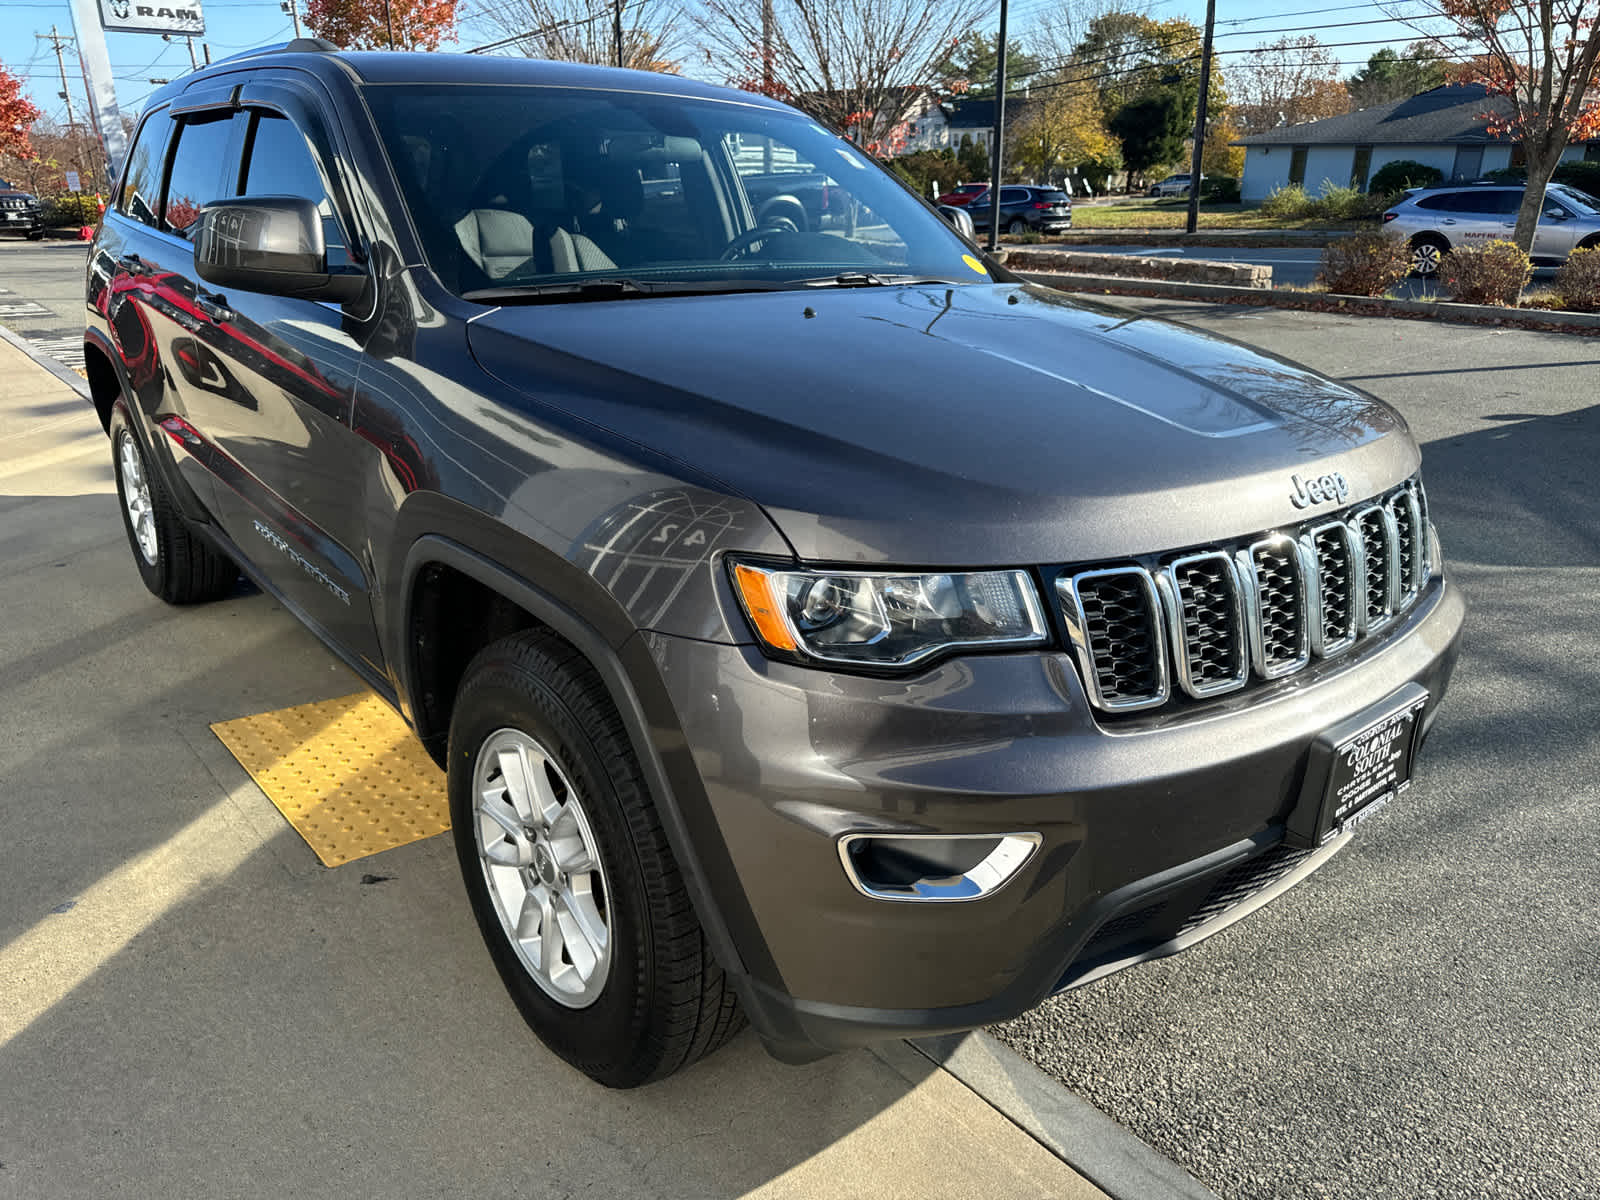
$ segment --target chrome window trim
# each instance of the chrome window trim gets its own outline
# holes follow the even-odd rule
[[[1168,638],[1178,683],[1185,693],[1196,699],[1204,699],[1238,690],[1248,681],[1250,666],[1249,639],[1243,599],[1244,588],[1236,564],[1225,551],[1209,551],[1180,557],[1165,565],[1156,577],[1168,628]],[[1232,656],[1236,666],[1231,678],[1207,684],[1196,683],[1192,675],[1187,646],[1186,611],[1177,572],[1181,568],[1194,564],[1213,561],[1220,563],[1231,585],[1235,635]]]
[[[1310,607],[1309,633],[1313,655],[1320,658],[1332,658],[1344,652],[1354,645],[1360,636],[1361,614],[1365,604],[1364,561],[1360,539],[1345,521],[1333,520],[1308,528],[1301,536],[1302,547],[1317,585],[1313,592],[1314,602]],[[1326,638],[1320,556],[1317,547],[1317,539],[1326,532],[1336,532],[1344,546],[1349,590],[1351,594],[1348,599],[1349,611],[1344,635],[1330,642]],[[1359,605],[1356,595],[1358,580],[1361,594]]]
[[[1160,599],[1150,573],[1141,566],[1090,569],[1057,579],[1057,588],[1069,640],[1092,704],[1106,712],[1131,712],[1157,707],[1166,703],[1171,695],[1165,628]],[[1150,696],[1136,699],[1108,699],[1102,693],[1079,590],[1080,582],[1116,576],[1135,576],[1146,599],[1152,633],[1154,665],[1157,688]]]
[[[1301,542],[1288,534],[1274,533],[1255,541],[1239,553],[1238,561],[1241,572],[1248,582],[1250,591],[1249,622],[1251,660],[1256,673],[1264,680],[1278,679],[1302,669],[1310,660],[1309,617],[1307,560]],[[1263,551],[1272,551],[1286,555],[1291,564],[1299,591],[1299,622],[1296,657],[1274,665],[1267,663],[1256,555]]]

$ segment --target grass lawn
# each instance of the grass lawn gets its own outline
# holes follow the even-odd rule
[[[1187,202],[1182,199],[1112,204],[1076,204],[1073,211],[1073,227],[1075,231],[1090,229],[1158,229],[1185,228],[1187,218]],[[1202,202],[1198,223],[1201,228],[1282,230],[1287,229],[1322,230],[1352,230],[1372,226],[1370,221],[1334,221],[1308,218],[1290,219],[1263,216],[1258,208],[1236,204],[1226,205]]]

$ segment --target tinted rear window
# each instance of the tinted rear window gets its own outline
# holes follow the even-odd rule
[[[1060,203],[1066,203],[1070,201],[1068,194],[1059,190],[1048,190],[1038,193],[1038,199],[1044,202],[1055,204]]]

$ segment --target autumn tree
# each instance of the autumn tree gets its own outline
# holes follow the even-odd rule
[[[1202,153],[1202,175],[1207,176],[1225,176],[1237,179],[1242,175],[1245,157],[1244,148],[1231,144],[1241,136],[1240,130],[1225,113],[1221,118],[1208,121]]]
[[[479,0],[477,14],[503,37],[518,39],[498,52],[544,59],[613,66],[617,60],[613,4],[607,0]],[[683,12],[675,0],[628,0],[623,11],[622,64],[626,68],[676,73],[682,52]]]
[[[1232,115],[1243,130],[1254,133],[1281,125],[1292,125],[1350,112],[1350,96],[1337,72],[1337,59],[1315,36],[1289,37],[1258,45],[1242,62],[1233,66],[1230,78],[1233,97]]]
[[[1384,47],[1369,57],[1367,65],[1344,81],[1353,108],[1362,109],[1409,98],[1445,83],[1449,63],[1436,51],[1425,43],[1417,42],[1398,52],[1391,47]]]
[[[436,50],[443,39],[454,34],[456,15],[456,0],[309,0],[304,13],[305,24],[314,34],[346,49]]]
[[[829,127],[870,142],[890,139],[919,101],[921,92],[938,78],[938,67],[989,12],[988,0],[854,0],[850,3],[817,4],[812,0],[770,0],[771,25],[764,30],[763,5],[741,0],[704,0],[695,17],[706,65],[721,69],[727,80],[762,80],[761,90],[773,89]]]
[[[1600,136],[1600,99],[1592,95],[1600,46],[1595,26],[1600,14],[1600,0],[1420,0],[1425,15],[1412,18],[1413,27],[1428,35],[1428,43],[1441,55],[1464,44],[1476,50],[1478,56],[1456,74],[1458,78],[1483,83],[1491,96],[1504,97],[1504,108],[1486,114],[1489,133],[1519,140],[1526,156],[1527,182],[1515,229],[1516,245],[1529,252],[1542,210],[1546,186],[1570,143]]]
[[[0,63],[0,152],[22,160],[30,159],[35,155],[29,139],[29,132],[40,115],[40,110],[22,94],[22,82]]]
[[[1062,79],[1041,89],[1010,126],[1008,158],[1043,180],[1068,172],[1087,163],[1104,163],[1112,157],[1117,144],[1107,129],[1093,84],[1081,79]]]

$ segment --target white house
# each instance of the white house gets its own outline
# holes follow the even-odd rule
[[[1246,154],[1241,186],[1243,201],[1256,204],[1277,188],[1298,183],[1315,194],[1327,183],[1365,190],[1372,175],[1389,161],[1411,160],[1437,167],[1446,181],[1473,180],[1493,170],[1522,165],[1522,147],[1488,134],[1489,113],[1507,111],[1507,99],[1488,95],[1481,84],[1445,85],[1410,98],[1316,121],[1279,127],[1240,138],[1232,144],[1245,147]],[[1600,160],[1600,141],[1570,146],[1563,158]]]

